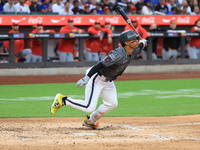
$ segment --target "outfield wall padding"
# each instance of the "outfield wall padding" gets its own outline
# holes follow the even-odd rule
[[[80,74],[84,74],[88,67],[79,67],[75,68],[71,67],[73,68],[43,68],[25,69],[0,69],[0,76],[27,76],[46,75],[65,75]],[[183,64],[185,65],[162,65],[144,66],[128,66],[125,71],[125,73],[163,73],[168,72],[166,73],[173,72],[200,72],[200,66],[199,64],[187,65]]]

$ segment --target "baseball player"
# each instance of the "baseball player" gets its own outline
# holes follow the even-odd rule
[[[61,94],[57,94],[51,107],[51,114],[54,115],[58,110],[58,109],[64,105],[70,106],[76,109],[83,111],[87,113],[92,113],[90,116],[86,115],[86,117],[83,121],[83,126],[89,127],[93,129],[103,129],[103,126],[99,124],[98,120],[106,114],[118,106],[117,93],[115,85],[113,81],[120,75],[122,75],[124,71],[129,64],[134,58],[145,46],[147,40],[139,40],[138,36],[133,30],[128,30],[121,33],[119,38],[122,46],[115,49],[110,52],[109,55],[86,71],[85,77],[79,80],[76,85],[78,87],[84,87],[86,84],[85,95],[85,101],[73,99],[69,97],[65,96]],[[98,100],[100,94],[104,102],[95,112]]]
[[[162,50],[162,56],[164,60],[171,59],[176,59],[178,55],[178,50],[180,46],[180,38],[178,37],[166,37],[168,38],[164,38],[163,42],[164,44],[164,48]],[[173,19],[170,23],[169,28],[170,26],[169,30],[171,30],[175,31],[177,26],[175,21]]]
[[[193,59],[200,59],[200,37],[191,37],[190,40],[188,49],[189,55],[190,58]],[[191,29],[191,32],[199,32],[200,34],[200,20],[198,20],[195,22],[195,26]]]
[[[31,39],[31,45],[32,55],[31,62],[42,62],[42,39],[38,39],[34,38],[36,39]],[[40,22],[38,23],[37,24],[36,30],[35,28],[32,32],[33,33],[55,33],[55,31],[53,30],[43,30],[43,24]]]
[[[59,47],[58,48],[60,60],[62,62],[73,62],[74,60],[73,54],[74,52],[75,40],[77,39],[60,39]],[[60,29],[60,33],[80,33],[78,34],[85,32],[85,31],[76,27],[74,27],[73,20],[74,19],[70,18],[68,20],[68,25],[63,27]]]
[[[88,33],[92,34],[100,38],[86,38],[85,43],[85,53],[86,61],[99,61],[99,56],[100,46],[101,42],[103,39],[102,33],[105,32],[109,35],[112,34],[112,30],[104,28],[102,28],[99,20],[96,20],[93,26],[89,27],[88,29]]]
[[[110,34],[107,35],[107,38],[103,38],[102,42],[101,40],[100,51],[100,58],[101,60],[105,58],[112,49],[113,51],[113,46],[112,33],[110,21],[105,21],[104,29],[105,28],[106,28],[110,30]]]
[[[24,39],[16,39],[15,42],[15,56],[18,57],[22,57],[26,56],[26,61],[24,62],[30,62],[31,60],[31,54],[32,56],[31,52],[32,53],[30,49],[26,49],[26,47],[24,50]],[[13,22],[12,26],[12,30],[9,31],[9,33],[19,33],[19,24],[17,22]],[[4,45],[8,52],[9,52],[9,41],[5,41],[4,44]]]

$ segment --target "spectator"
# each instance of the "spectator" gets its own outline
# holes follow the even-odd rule
[[[87,1],[88,0],[80,0],[79,8],[83,10],[84,10],[85,7],[84,7]]]
[[[31,58],[31,50],[29,49],[24,49],[24,39],[16,39],[14,45],[15,43],[15,56],[18,57],[22,57],[26,56],[26,61],[24,62],[30,62]],[[19,33],[19,26],[17,22],[13,22],[12,26],[12,30],[9,31],[9,33]],[[9,41],[5,41],[4,44],[4,45],[8,52],[9,52]]]
[[[129,15],[137,15],[137,10],[135,6],[133,6],[130,8],[130,12]]]
[[[187,10],[186,14],[191,14],[191,8],[192,7],[188,6],[187,0],[183,0],[182,3],[182,7],[181,8],[182,10],[185,9],[186,6]],[[185,15],[185,10],[184,13]]]
[[[97,2],[96,5],[97,14],[103,14],[101,2]]]
[[[16,13],[16,9],[14,5],[14,1],[12,0],[8,0],[8,1],[3,7],[3,11],[6,12],[11,12]]]
[[[108,6],[107,6],[103,8],[103,14],[106,15],[110,15],[111,14],[110,10]]]
[[[177,3],[177,7],[176,5],[177,10],[177,14],[181,14],[182,10],[181,11],[182,4],[181,3]]]
[[[196,6],[195,5],[194,10],[191,14],[192,15],[199,15],[200,13],[199,8],[200,7]]]
[[[109,30],[110,30],[109,33],[108,35],[107,33],[107,38],[103,38],[102,42],[101,40],[100,53],[100,59],[103,60],[108,54],[112,49],[113,51],[113,44],[112,35],[112,31],[110,21],[105,21],[104,29],[105,28]]]
[[[32,2],[30,6],[29,7],[31,12],[41,12],[41,8],[37,3],[38,0],[32,0]]]
[[[187,13],[187,6],[183,6],[182,8],[181,15],[189,15],[189,13]]]
[[[169,3],[168,5],[167,3],[168,10],[171,10],[172,7],[176,7],[176,5],[175,0],[170,0]]]
[[[144,0],[141,0],[135,5],[137,9],[137,14],[141,14],[141,11],[144,4]]]
[[[92,34],[93,35],[98,36],[98,38],[87,38],[85,41],[85,53],[86,61],[99,61],[99,54],[101,41],[103,40],[102,32],[107,32],[105,33],[110,34],[110,30],[108,29],[101,28],[100,22],[98,20],[96,21],[95,21],[94,25],[88,28],[88,33]]]
[[[62,1],[63,0],[56,0],[56,4],[55,2],[52,6],[52,12],[54,13],[58,13],[59,14],[61,12],[65,11],[65,7]]]
[[[158,6],[160,4],[160,0],[152,0],[153,6],[154,8]]]
[[[151,46],[152,52],[152,60],[157,60],[157,55],[156,51],[157,53],[157,48],[158,38],[153,38],[152,41],[152,48]],[[156,24],[154,23],[152,23],[149,28],[149,32],[153,32],[153,33],[161,31],[165,31],[165,30],[158,28]],[[147,60],[147,48],[145,48],[142,52],[142,56],[143,60]]]
[[[59,47],[58,48],[60,61],[63,62],[73,62],[74,58],[73,56],[75,43],[75,39],[73,38],[69,39],[60,39]],[[61,28],[59,32],[62,33],[77,33],[79,34],[85,32],[85,31],[76,27],[74,27],[73,20],[74,19],[69,18],[68,21],[68,25]]]
[[[96,8],[93,8],[91,11],[91,15],[97,15],[97,11]]]
[[[152,15],[153,13],[153,11],[151,9],[151,3],[150,2],[152,1],[148,0],[144,0],[144,6],[142,7],[141,14],[144,15]]]
[[[90,14],[90,8],[89,10],[90,6],[89,4],[85,4],[83,14]]]
[[[3,7],[8,1],[9,0],[0,0],[0,5]]]
[[[96,9],[96,6],[97,0],[91,0],[89,1],[90,3],[90,12],[92,9]]]
[[[190,40],[188,50],[189,54],[189,58],[192,59],[200,59],[200,37],[191,37]],[[196,32],[200,33],[200,20],[197,20],[195,23],[194,27],[192,27],[191,32]]]
[[[136,30],[144,40],[145,39],[147,38],[147,32],[142,26],[138,24],[137,20],[136,20],[134,17],[131,21]],[[124,30],[127,31],[125,30],[130,30],[131,28],[128,24],[126,25]]]
[[[35,39],[31,39],[31,45],[32,55],[31,62],[42,62],[42,39],[38,39],[34,38]],[[35,28],[32,32],[33,33],[55,33],[55,31],[53,30],[43,30],[43,24],[40,22],[38,23],[37,24],[36,30]]]
[[[133,5],[134,6],[141,0],[130,0],[130,1]]]
[[[160,3],[155,7],[155,11],[156,11],[167,14],[169,10],[168,9],[168,8],[165,4],[165,0],[160,0]]]
[[[176,59],[178,55],[178,51],[180,44],[180,38],[178,37],[166,37],[168,38],[164,38],[164,48],[162,50],[162,56],[164,60],[169,59]],[[168,31],[170,32],[169,30],[175,31],[177,26],[175,21],[173,19],[170,23],[170,25]]]
[[[129,14],[130,13],[130,9],[133,5],[134,4],[130,1],[132,0],[128,0],[127,3],[127,5],[124,10],[126,14]]]
[[[30,7],[32,3],[32,0],[26,0],[25,4],[29,6]]]
[[[63,12],[59,12],[59,15],[73,15],[75,13],[71,10],[70,9],[70,4],[68,0],[66,3],[65,1],[65,8]]]
[[[114,8],[114,4],[109,1],[111,0],[103,0],[102,10],[103,8],[104,10],[104,7],[108,6],[110,11],[112,12]]]
[[[18,0],[14,0],[14,5],[18,4],[20,2]]]
[[[40,7],[41,7],[41,12],[43,13],[47,12],[51,12],[53,10],[51,9],[53,4],[51,4],[53,3],[49,4],[49,0],[41,0],[42,4]]]
[[[170,15],[177,14],[177,7],[173,7],[172,6],[171,11],[170,11],[166,14]]]
[[[197,6],[198,6],[198,1],[197,0],[193,0],[192,2],[191,11],[194,12],[194,7]],[[200,3],[200,2],[199,1],[199,3]]]
[[[19,0],[19,4],[18,2],[15,6],[17,14],[18,13],[26,13],[30,14],[30,11],[29,6],[24,3],[26,1],[24,0]]]
[[[74,8],[72,10],[75,15],[82,14],[83,14],[83,10],[79,8],[79,0],[74,0]]]

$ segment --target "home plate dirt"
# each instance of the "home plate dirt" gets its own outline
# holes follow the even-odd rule
[[[176,150],[200,150],[200,115],[192,115],[190,116],[160,117],[104,117],[100,119],[100,123],[104,126],[104,130],[93,130],[82,126],[82,121],[84,118],[73,117],[61,118],[4,118],[0,119],[0,150],[75,150],[125,150]],[[11,84],[49,83],[75,82],[84,75],[75,75],[73,76],[35,76],[13,77],[1,77],[0,85]],[[126,74],[120,77],[118,80],[141,80],[149,79],[147,80],[157,79],[200,78],[200,73],[162,73],[158,74]]]
[[[126,149],[150,150],[179,149],[188,149],[197,150],[200,146],[200,115],[193,115],[191,116],[163,117],[105,117],[100,120],[101,124],[105,127],[103,130],[93,130],[87,127],[83,127],[81,123],[84,118],[41,118],[7,119],[0,119],[0,149],[2,150],[25,149],[32,150],[39,149],[37,150],[66,149],[72,150],[99,149],[113,149],[117,150]]]

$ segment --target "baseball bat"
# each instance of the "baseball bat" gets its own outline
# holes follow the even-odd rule
[[[130,20],[124,11],[120,6],[117,6],[116,8],[118,12],[130,26],[137,35],[139,35],[140,41],[142,39],[138,32],[137,32],[135,28],[132,24]]]

